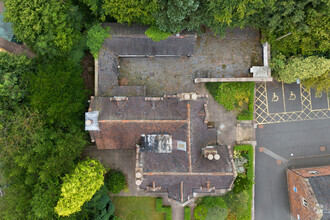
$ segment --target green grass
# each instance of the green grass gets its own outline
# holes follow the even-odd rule
[[[184,220],[191,220],[191,210],[189,206],[185,206],[187,207],[184,207]]]
[[[163,213],[165,213],[166,217],[166,220],[171,220],[172,218],[172,212],[171,207],[167,206],[163,206],[163,202],[162,198],[157,198],[156,201],[156,212]]]
[[[115,207],[115,215],[119,217],[123,220],[142,220],[140,219],[147,220],[165,220],[166,215],[164,213],[160,213],[156,212],[156,198],[150,197],[112,197],[112,201]]]
[[[215,99],[218,103],[222,105],[228,110],[234,110],[239,112],[237,119],[240,120],[253,120],[253,114],[254,92],[254,82],[226,82],[222,83],[206,83],[206,87],[210,93]]]

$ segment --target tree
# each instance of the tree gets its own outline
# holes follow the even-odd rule
[[[24,55],[12,55],[8,53],[4,52],[0,52],[0,118],[3,120],[0,120],[0,130],[6,127],[6,122],[5,118],[14,112],[18,108],[20,104],[23,100],[26,94],[26,82],[24,79],[24,75],[30,75],[34,70],[34,61],[29,59]]]
[[[110,219],[111,216],[113,216],[115,208],[113,204],[112,204],[107,190],[105,186],[103,185],[94,195],[91,200],[87,202],[82,206],[81,211],[74,216],[73,217],[78,220],[84,219],[89,220],[89,219],[102,220],[106,220]]]
[[[40,64],[38,67],[39,69],[37,73],[29,78],[30,88],[30,101],[33,108],[44,115],[47,122],[48,123],[56,127],[76,129],[80,129],[82,125],[82,112],[84,112],[85,103],[85,93],[83,85],[83,80],[81,77],[82,72],[81,68],[76,66],[71,60],[63,61],[65,60],[59,60],[51,63]]]
[[[81,24],[82,17],[77,7],[73,6],[70,1],[42,0],[35,1],[25,0],[5,0],[5,21],[13,23],[13,30],[18,40],[22,41],[31,47],[40,55],[59,56],[67,55],[78,40],[80,35],[80,31],[82,27],[82,22]]]
[[[154,13],[154,17],[156,21],[155,23],[159,30],[165,32],[177,33],[189,27],[189,31],[197,28],[194,24],[190,23],[192,18],[199,8],[200,2],[199,0],[158,0],[159,7],[158,12]]]
[[[80,211],[82,206],[85,202],[90,200],[93,196],[100,188],[104,183],[104,175],[106,171],[105,169],[99,161],[89,159],[78,163],[73,173],[66,175],[63,179],[63,183],[61,189],[61,197],[58,202],[55,208],[56,213],[61,216],[68,216],[76,212]]]
[[[330,70],[330,60],[322,57],[312,56],[306,58],[300,57],[292,57],[285,62],[283,55],[279,55],[279,58],[274,60],[272,63],[272,66],[274,70],[275,76],[277,79],[286,83],[291,83],[295,82],[298,78],[302,81],[321,76]]]
[[[267,6],[272,5],[275,0],[265,0],[267,1],[259,0],[207,0],[207,12],[204,14],[210,14],[212,19],[208,19],[207,24],[210,28],[221,35],[225,34],[226,28],[231,27],[229,28],[238,27],[242,28],[248,25],[251,18],[254,14],[263,10]]]
[[[7,122],[6,132],[0,132],[0,153],[1,169],[4,180],[10,186],[6,189],[4,198],[1,202],[5,208],[0,210],[2,216],[7,216],[11,219],[34,219],[38,218],[45,219],[53,218],[55,216],[54,209],[60,194],[60,179],[65,173],[69,173],[73,168],[85,145],[85,134],[81,131],[76,131],[72,133],[59,129],[54,130],[47,125],[40,114],[36,113],[25,108],[20,108],[12,116],[8,117]]]
[[[301,83],[306,87],[309,88],[311,88],[315,89],[317,94],[321,94],[319,93],[324,92],[327,94],[329,94],[330,92],[330,71],[328,71],[318,77],[313,78],[305,80]]]
[[[124,189],[125,189],[127,185],[126,182],[125,178],[122,172],[113,170],[110,170],[106,176],[106,185],[108,189],[111,193],[118,193]]]
[[[86,44],[88,48],[89,48],[92,55],[96,58],[98,57],[98,54],[100,50],[105,39],[110,36],[108,32],[109,32],[110,28],[105,29],[99,24],[94,24],[87,32],[87,39]]]
[[[157,0],[128,0],[124,1],[120,0],[105,0],[102,7],[104,10],[106,15],[109,15],[113,17],[120,23],[126,23],[130,24],[133,23],[137,23],[147,25],[152,25],[155,21],[152,15],[157,12],[158,7]]]
[[[329,52],[330,38],[329,34],[330,28],[329,5],[327,1],[321,0],[309,1],[311,0],[303,0],[299,1],[295,0],[278,0],[273,4],[267,4],[267,8],[255,14],[250,23],[255,26],[261,28],[265,34],[267,39],[272,45],[273,50],[277,50],[282,53],[287,57],[300,54],[307,55],[313,55],[317,54],[324,55]],[[275,40],[278,38],[288,33],[292,33],[281,40]]]

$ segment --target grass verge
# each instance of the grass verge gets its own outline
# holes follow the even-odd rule
[[[124,220],[142,220],[140,219],[149,220],[163,220],[167,219],[164,217],[166,217],[164,213],[160,213],[156,211],[156,198],[150,197],[112,197],[111,200],[115,207],[115,215],[119,217]]]

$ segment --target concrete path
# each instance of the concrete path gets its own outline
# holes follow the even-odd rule
[[[175,220],[184,220],[184,207],[182,206],[177,205],[173,204],[172,207],[172,219]]]

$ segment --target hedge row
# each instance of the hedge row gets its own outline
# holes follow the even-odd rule
[[[184,207],[184,220],[191,220],[191,210],[189,206],[185,206],[187,207]]]
[[[241,120],[239,121],[246,120],[253,120],[254,112],[254,83],[252,88],[252,85],[250,88],[250,92],[248,108],[247,112],[245,109],[240,115],[238,115],[237,120]]]
[[[157,198],[156,201],[156,212],[163,213],[165,213],[166,217],[166,220],[172,220],[172,214],[171,207],[169,206],[163,206],[163,202],[162,198]]]

